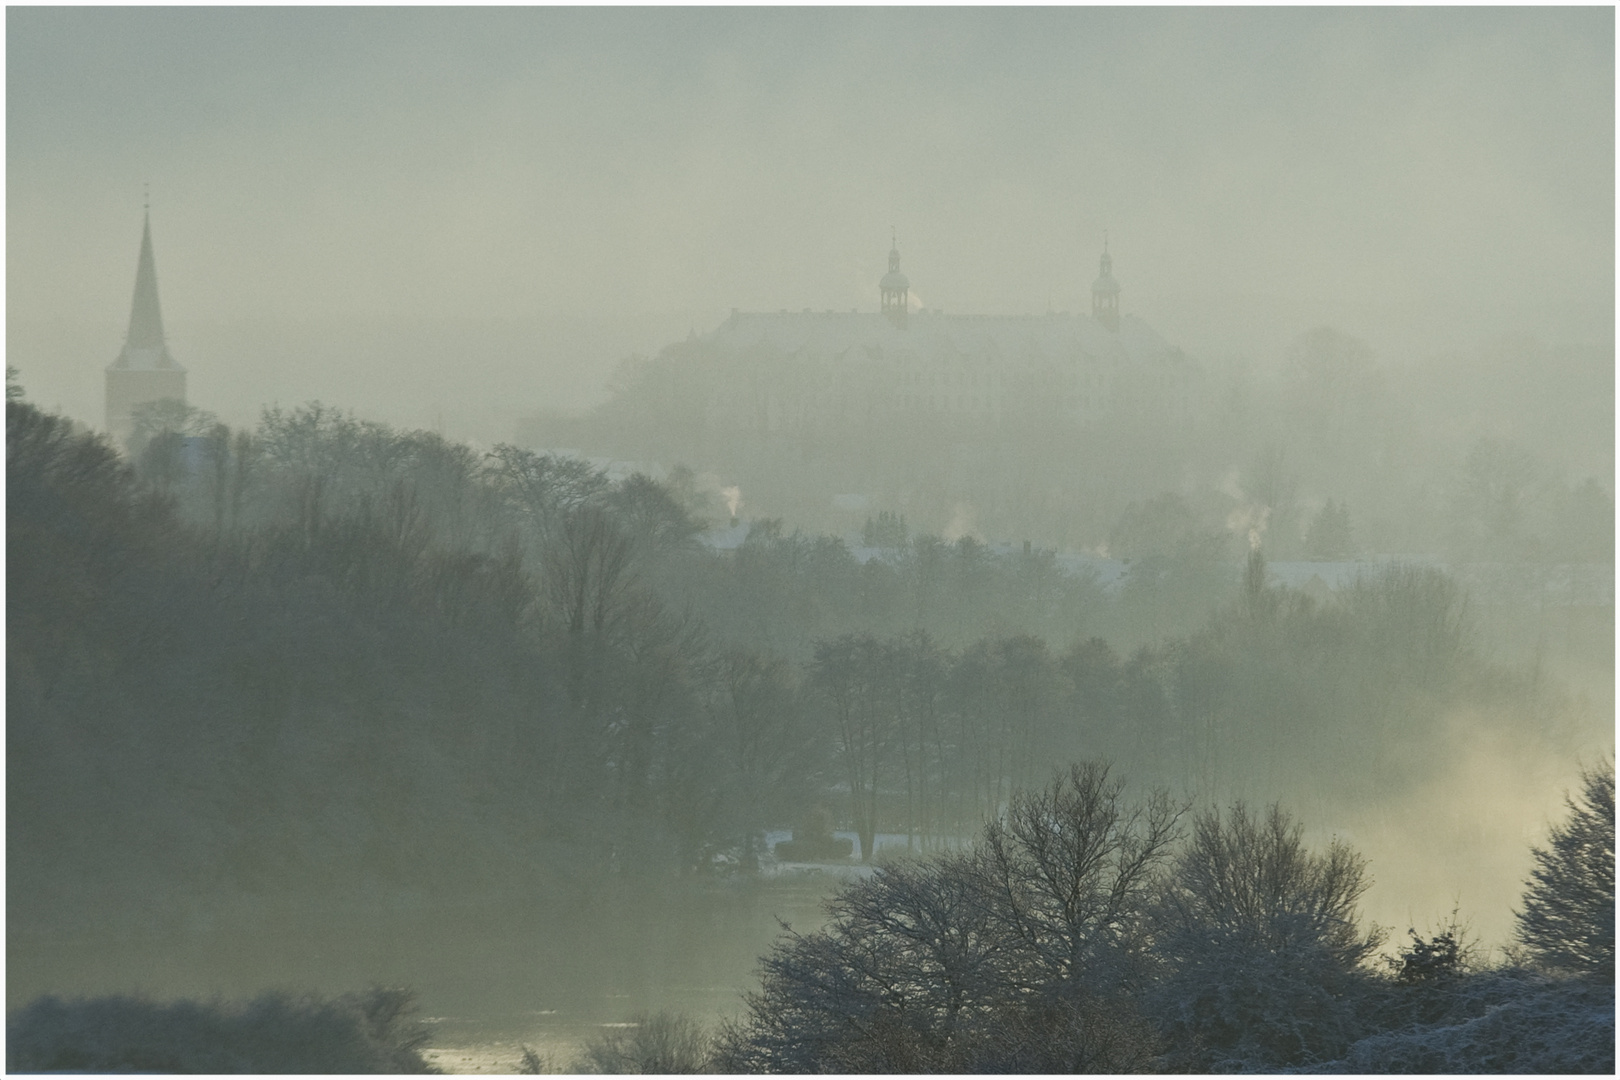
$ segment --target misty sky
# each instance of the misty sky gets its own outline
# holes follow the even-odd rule
[[[1552,341],[1612,341],[1614,313],[1614,30],[1612,9],[1216,10],[13,9],[7,10],[8,350],[33,398],[100,423],[101,372],[121,344],[139,239],[142,182],[149,182],[161,297],[176,357],[191,370],[191,400],[241,421],[265,401],[321,397],[397,423],[423,423],[433,408],[456,410],[464,431],[487,436],[525,409],[585,404],[622,354],[714,326],[730,309],[875,308],[892,224],[920,302],[960,313],[1083,310],[1107,229],[1124,305],[1196,356],[1251,355],[1263,365],[1299,332],[1326,321],[1367,339],[1389,360],[1519,332]]]

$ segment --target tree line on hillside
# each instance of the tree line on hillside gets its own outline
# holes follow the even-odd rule
[[[1047,1068],[1061,1056],[1067,1067],[1324,1067],[1590,1064],[1579,1045],[1513,1059],[1514,1039],[1595,1022],[1588,988],[1525,968],[1469,972],[1456,935],[1415,938],[1385,981],[1368,982],[1375,941],[1348,921],[1365,869],[1348,848],[1310,855],[1286,814],[1236,808],[1187,820],[1167,796],[1131,803],[1098,765],[1040,789],[1052,761],[1113,757],[1126,772],[1213,803],[1243,792],[1316,808],[1393,795],[1422,780],[1454,742],[1448,711],[1565,749],[1571,713],[1543,680],[1487,661],[1472,642],[1465,596],[1444,573],[1397,566],[1326,603],[1267,585],[1259,552],[1219,610],[1195,629],[1122,654],[1104,639],[1077,634],[1057,645],[1017,625],[957,642],[936,638],[914,606],[900,622],[861,627],[832,586],[853,570],[835,542],[808,542],[825,560],[794,563],[806,540],[769,534],[733,557],[703,549],[681,480],[612,479],[582,463],[503,446],[487,456],[424,432],[398,432],[317,406],[268,414],[253,432],[151,433],[132,465],[103,440],[7,394],[8,905],[11,933],[122,931],[234,893],[387,896],[401,891],[567,893],[588,903],[613,883],[745,868],[763,830],[831,810],[872,852],[877,831],[906,831],[935,861],[884,867],[836,899],[828,930],[785,938],[720,1061],[738,1068]],[[1523,941],[1545,968],[1612,972],[1613,781],[1593,772],[1568,827],[1554,833],[1522,912]],[[730,595],[784,608],[806,599],[841,618],[795,653],[749,637],[755,624],[706,614],[694,596],[743,580]],[[1247,867],[1286,870],[1294,893],[1253,896]],[[1012,558],[990,572],[1015,585],[1034,563]]]
[[[1441,573],[1397,567],[1328,605],[1264,585],[1260,572],[1197,630],[1124,653],[1041,612],[1107,607],[1098,590],[1066,585],[1040,553],[995,560],[974,544],[914,545],[903,564],[857,563],[839,541],[765,531],[729,557],[698,545],[691,477],[613,479],[579,461],[503,446],[485,455],[427,432],[398,432],[319,405],[267,412],[255,430],[233,432],[190,409],[149,410],[131,466],[103,441],[18,399],[8,400],[8,798],[14,919],[70,922],[122,880],[131,906],[185,906],[204,889],[459,887],[474,882],[596,881],[626,872],[701,871],[751,860],[762,832],[824,808],[861,834],[865,856],[877,831],[909,832],[920,847],[966,836],[1054,761],[1105,753],[1141,776],[1191,791],[1295,793],[1289,778],[1309,774],[1314,800],[1405,783],[1442,744],[1443,706],[1468,702],[1491,724],[1533,716],[1555,742],[1568,718],[1548,687],[1482,660],[1470,645],[1462,595]],[[943,632],[964,603],[1002,613],[972,637]],[[1329,758],[1363,763],[1326,780],[1311,765]]]

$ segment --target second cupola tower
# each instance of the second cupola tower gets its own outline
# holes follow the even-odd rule
[[[888,271],[880,281],[881,312],[899,327],[906,327],[909,301],[909,279],[900,271],[900,257],[897,247],[897,241],[892,237]]]
[[[1119,304],[1120,286],[1112,273],[1112,261],[1105,235],[1104,250],[1100,259],[1100,273],[1092,287],[1092,311],[1094,319],[1111,331],[1117,331],[1119,327]]]

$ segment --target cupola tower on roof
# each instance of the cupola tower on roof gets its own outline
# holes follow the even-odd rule
[[[1092,311],[1094,319],[1111,331],[1117,331],[1119,326],[1119,302],[1120,286],[1112,273],[1112,261],[1105,236],[1104,250],[1100,259],[1100,273],[1092,287]]]
[[[896,326],[905,327],[907,321],[909,281],[900,269],[900,257],[897,247],[897,241],[892,237],[889,258],[889,269],[880,282],[881,310]]]
[[[167,399],[185,402],[185,369],[176,363],[168,351],[159,302],[148,210],[145,216],[129,325],[124,345],[117,358],[106,370],[106,426],[118,441],[126,442],[134,430],[134,412],[140,405]]]

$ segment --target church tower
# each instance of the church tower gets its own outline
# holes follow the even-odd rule
[[[897,327],[904,328],[907,324],[909,280],[900,270],[900,257],[897,247],[897,242],[892,238],[889,256],[889,269],[880,282],[881,310]]]
[[[126,443],[134,431],[134,412],[138,406],[168,398],[184,403],[186,395],[186,371],[169,355],[162,324],[150,230],[148,206],[143,221],[143,236],[139,254],[130,321],[124,345],[116,360],[106,370],[106,427],[118,444]]]
[[[1093,318],[1109,330],[1117,332],[1119,325],[1119,302],[1120,286],[1112,273],[1112,262],[1105,235],[1105,245],[1100,261],[1100,273],[1092,287],[1092,308]]]

